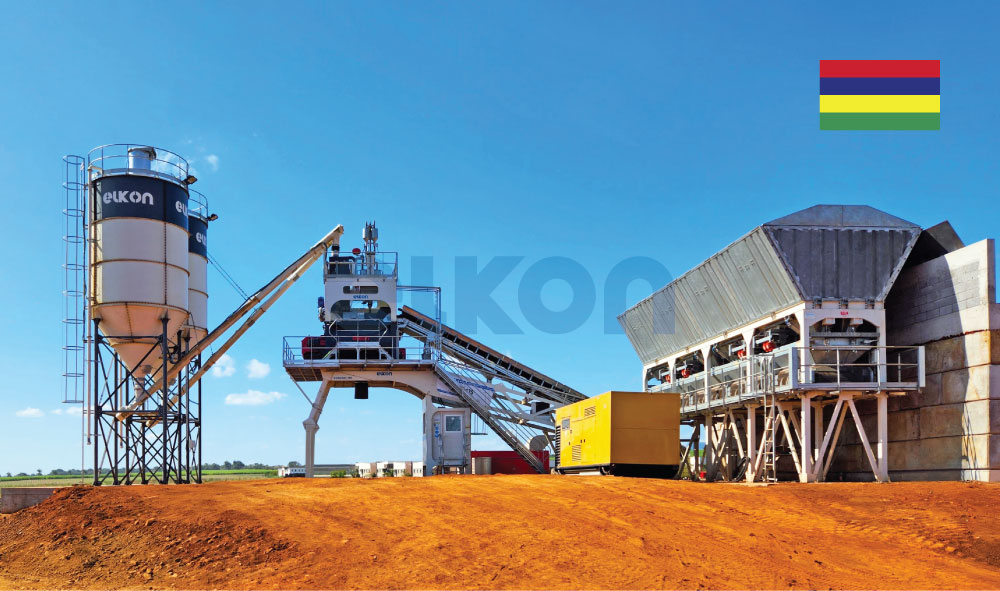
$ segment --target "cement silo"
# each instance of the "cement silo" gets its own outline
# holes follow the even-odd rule
[[[189,317],[188,299],[189,281],[188,183],[193,181],[185,159],[168,151],[147,146],[117,144],[96,148],[89,153],[91,272],[90,315],[97,323],[97,329],[112,346],[126,367],[137,377],[148,375],[163,363],[163,350],[180,345],[177,335]]]
[[[188,225],[189,232],[188,249],[188,268],[189,272],[188,295],[188,307],[190,314],[187,324],[188,347],[192,346],[205,337],[208,331],[207,242],[207,233],[209,217],[207,201],[201,193],[190,189]]]

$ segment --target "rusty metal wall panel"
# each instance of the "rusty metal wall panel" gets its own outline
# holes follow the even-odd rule
[[[620,315],[618,320],[643,363],[647,363],[799,302],[801,298],[772,244],[760,227],[753,231]]]

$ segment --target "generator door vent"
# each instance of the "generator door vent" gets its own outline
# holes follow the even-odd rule
[[[584,418],[594,417],[596,414],[596,406],[589,406],[584,409],[584,413],[583,414]]]
[[[581,461],[582,456],[581,445],[574,445],[571,449],[571,453],[572,461],[577,462]]]

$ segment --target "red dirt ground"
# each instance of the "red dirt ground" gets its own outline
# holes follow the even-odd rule
[[[961,483],[840,484],[751,486],[603,477],[518,476],[465,476],[366,480],[334,479],[220,482],[197,486],[78,487],[63,489],[43,504],[0,519],[0,588],[488,588],[786,588],[971,589],[1000,588],[1000,485]]]

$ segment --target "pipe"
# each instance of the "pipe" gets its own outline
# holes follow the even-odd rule
[[[259,307],[250,316],[201,367],[195,374],[188,379],[188,384],[197,382],[231,347],[301,276],[315,262],[318,256],[305,262],[289,276],[277,291],[272,295]],[[185,387],[166,403],[171,407],[176,404],[180,397],[188,393]],[[158,421],[152,419],[147,422],[147,426],[154,426]]]
[[[335,244],[339,245],[339,240],[344,230],[342,225],[338,225],[305,253],[249,298],[218,326],[201,340],[183,356],[147,390],[123,411],[115,415],[119,421],[123,420],[153,395],[172,381],[187,365],[260,303],[264,298],[292,276],[303,271],[325,253],[326,249]],[[213,365],[221,356],[218,351],[202,367],[198,374],[199,377]],[[240,336],[249,328],[260,314],[255,314],[239,333]],[[279,297],[295,280],[279,291]],[[232,343],[233,339],[227,342],[226,350]],[[271,298],[267,307],[277,298]]]

